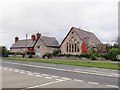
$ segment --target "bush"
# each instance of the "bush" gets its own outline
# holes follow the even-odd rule
[[[31,53],[29,56],[28,54],[28,58],[33,58]]]
[[[91,55],[90,53],[86,54],[83,54],[79,55],[80,58],[84,57],[89,59]]]
[[[48,58],[48,59],[52,58],[52,54],[51,53],[47,53],[43,55],[42,58]]]
[[[91,60],[97,60],[97,58],[96,54],[92,54],[91,56]]]
[[[116,61],[118,59],[116,57],[119,53],[120,55],[120,48],[113,48],[109,50],[108,53],[104,54],[101,54],[101,57],[103,57],[107,60],[111,60]]]
[[[58,50],[54,50],[53,53],[54,56],[60,55],[61,54],[61,50],[59,48]]]
[[[118,59],[116,57],[119,53],[120,55],[120,48],[113,48],[109,50],[108,53],[108,58],[114,61]]]

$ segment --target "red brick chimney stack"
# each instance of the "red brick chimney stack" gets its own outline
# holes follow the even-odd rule
[[[36,34],[38,40],[39,37],[40,39],[41,34],[39,32]]]
[[[36,36],[33,34],[32,36],[31,34],[31,38],[34,42],[36,40]]]
[[[15,42],[16,42],[20,39],[18,37],[15,37]]]

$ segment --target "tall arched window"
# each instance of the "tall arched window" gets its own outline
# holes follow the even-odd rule
[[[69,44],[69,52],[71,52],[71,44]]]
[[[68,42],[66,46],[66,50],[68,53]]]
[[[77,52],[81,51],[80,50],[80,45],[78,41],[77,43]]]
[[[72,52],[74,52],[74,37],[71,38],[72,44],[71,43],[72,47],[71,45],[72,48]]]
[[[72,52],[74,52],[74,44],[72,42]]]
[[[77,49],[77,42],[75,38],[75,48],[74,46],[75,50],[74,50],[76,53]]]
[[[71,41],[69,39],[69,52],[71,52]]]

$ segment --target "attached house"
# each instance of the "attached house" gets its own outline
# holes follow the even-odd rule
[[[92,49],[92,48],[96,48],[98,46],[96,45],[102,44],[100,40],[98,39],[94,33],[83,30],[75,27],[72,27],[68,33],[67,35],[62,42],[60,46],[61,52],[64,54],[73,54],[74,55],[79,54],[86,53]]]
[[[20,39],[17,37],[15,37],[15,43],[11,46],[10,50],[12,51],[10,52],[17,52],[20,53],[18,52],[22,53],[26,52],[30,53],[34,53],[36,56],[41,57],[46,53],[51,53],[55,50],[59,48],[59,44],[57,40],[55,39],[57,38],[51,37],[43,36],[42,37],[40,33],[35,34],[37,35],[32,34],[34,35],[31,35],[31,39],[18,40]]]
[[[100,47],[97,47],[102,45],[101,41],[98,39],[94,33],[90,32],[74,27],[72,27],[66,36],[63,40],[60,46],[58,42],[54,37],[41,36],[40,32],[35,35],[31,35],[31,39],[18,40],[20,39],[17,37],[15,37],[15,43],[11,46],[10,50],[12,51],[10,52],[18,52],[23,53],[27,51],[29,53],[33,53],[37,56],[41,57],[46,53],[52,53],[54,50],[61,49],[62,54],[74,54],[72,55],[87,53],[92,50],[94,49],[100,51],[98,50],[102,50],[103,49],[99,48]]]

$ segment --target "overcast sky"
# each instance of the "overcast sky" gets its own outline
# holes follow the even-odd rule
[[[0,38],[0,45],[4,45],[8,47],[10,47],[14,42],[14,37],[17,36],[21,39],[25,39],[25,34],[27,33],[28,34],[28,38],[30,38],[32,33],[33,34],[39,32],[44,36],[51,36],[56,37],[60,44],[72,26],[76,27],[80,27],[85,30],[93,32],[102,42],[113,41],[111,40],[116,40],[118,32],[118,1],[120,0],[1,0],[0,5],[2,13],[0,13],[2,16],[0,19],[0,26],[0,36],[2,36],[2,38]]]

